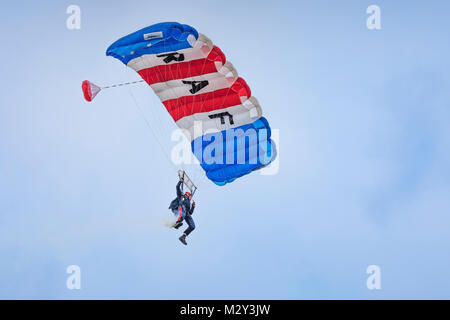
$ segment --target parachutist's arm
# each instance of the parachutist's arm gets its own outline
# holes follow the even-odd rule
[[[183,182],[180,180],[177,185],[176,187],[177,197],[181,197],[182,196],[181,185]]]

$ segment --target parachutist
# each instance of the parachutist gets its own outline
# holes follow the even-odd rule
[[[186,238],[195,228],[195,224],[192,215],[194,211],[195,207],[195,202],[191,203],[192,194],[189,192],[185,192],[184,195],[181,187],[184,182],[184,175],[181,175],[178,183],[176,186],[176,190],[177,196],[170,204],[169,209],[171,209],[175,216],[178,216],[177,222],[174,226],[175,229],[177,229],[182,225],[184,220],[188,224],[188,228],[184,232],[182,236],[178,239],[184,244],[187,245]]]

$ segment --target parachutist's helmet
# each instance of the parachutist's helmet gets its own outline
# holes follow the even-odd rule
[[[192,195],[191,194],[190,192],[185,192],[185,196],[190,200]]]

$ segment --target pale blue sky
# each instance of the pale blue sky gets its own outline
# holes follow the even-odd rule
[[[168,1],[97,1],[7,2],[1,10],[0,151],[0,298],[65,299],[117,298],[182,299],[335,299],[450,298],[450,231],[450,143],[449,1],[329,1]],[[194,26],[217,44],[251,87],[272,127],[280,130],[280,171],[275,176],[250,175],[222,188],[206,180],[200,183],[194,218],[197,226],[185,248],[177,239],[179,233],[161,226],[160,219],[174,195],[176,168],[168,162],[134,104],[130,91],[149,117],[155,114],[167,120],[166,128],[174,127],[156,96],[145,86],[104,91],[90,104],[83,101],[80,85],[85,78],[102,85],[138,79],[135,73],[104,53],[107,47],[118,38],[145,26],[163,21],[176,21]],[[366,267],[374,263],[382,267],[382,291],[369,291],[366,287]],[[369,31],[366,27],[366,8],[373,3],[382,7],[382,31]],[[66,288],[66,266],[74,264],[81,266],[82,290],[72,292]],[[66,29],[66,8],[71,4],[82,7],[81,31]],[[160,134],[160,141],[170,146],[170,135]]]

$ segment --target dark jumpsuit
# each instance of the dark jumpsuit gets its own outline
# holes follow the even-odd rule
[[[188,198],[184,196],[182,191],[181,188],[182,181],[179,181],[176,187],[177,197],[179,204],[180,204],[178,208],[173,210],[174,214],[178,215],[178,217],[177,221],[181,221],[185,220],[188,225],[188,228],[183,232],[187,235],[189,235],[195,228],[195,224],[193,219],[191,215],[193,214],[195,207],[192,207]]]

